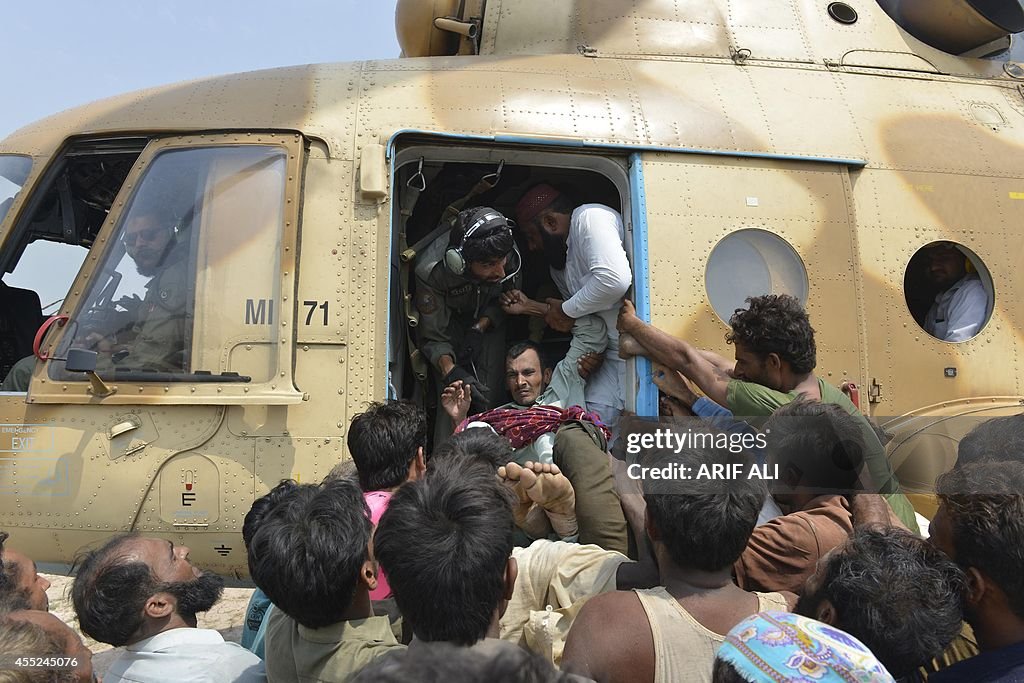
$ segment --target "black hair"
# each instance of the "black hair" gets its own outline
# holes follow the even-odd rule
[[[77,570],[72,589],[72,600],[82,632],[94,639],[117,647],[126,645],[143,624],[145,602],[160,589],[160,584],[146,563],[139,561],[125,561],[121,549],[129,542],[139,538],[138,534],[130,533],[113,537],[97,550],[89,552],[75,562]]]
[[[248,549],[252,538],[266,513],[271,508],[289,491],[299,484],[293,480],[287,479],[282,481],[265,495],[255,500],[252,505],[249,512],[245,515],[242,528],[243,542]]]
[[[527,351],[531,350],[535,351],[539,359],[542,371],[552,367],[548,362],[545,354],[539,344],[529,340],[525,340],[512,345],[508,350],[506,354],[506,363],[507,363],[517,358]]]
[[[1008,461],[1024,462],[1024,413],[1015,415],[992,418],[973,428],[959,443],[956,466],[985,461],[995,462]]]
[[[431,468],[425,478],[405,485],[397,490],[380,520],[374,538],[376,554],[385,572],[399,610],[410,623],[416,637],[424,641],[446,641],[468,646],[484,638],[505,591],[505,570],[512,551],[514,522],[508,489],[499,483],[492,468],[486,463],[461,463],[449,461]]]
[[[482,462],[492,467],[492,473],[514,459],[512,447],[508,439],[486,428],[471,428],[450,437],[435,450],[432,463],[450,462],[457,464],[473,462]]]
[[[750,683],[750,680],[745,677],[729,662],[719,658],[715,658],[712,676],[712,683]]]
[[[900,677],[908,674],[941,654],[961,631],[963,618],[962,603],[966,580],[959,567],[928,541],[904,530],[891,528],[859,528],[847,542],[828,557],[821,586],[815,597],[829,600],[836,610],[837,620],[836,626],[864,643],[894,677]]]
[[[686,446],[676,451],[672,449],[650,450],[641,456],[641,466],[663,468],[671,465],[695,478],[687,481],[644,478],[643,491],[649,519],[657,531],[673,562],[680,567],[689,567],[705,571],[718,571],[730,566],[740,557],[752,533],[767,494],[766,488],[762,480],[745,476],[726,482],[716,482],[698,477],[702,466],[743,464],[748,466],[752,460],[744,453],[732,452],[727,448],[714,445],[725,434],[705,428],[698,432],[693,429],[687,433],[693,443],[704,444],[700,447]]]
[[[363,565],[367,558],[371,531],[369,513],[360,488],[353,480],[338,478],[319,484],[299,484],[287,490],[262,518],[248,547],[248,565],[253,580],[277,608],[307,628],[319,628],[339,622],[353,600]]]
[[[0,615],[21,610],[32,609],[32,604],[31,593],[28,589],[16,587],[0,594]]]
[[[847,413],[840,405],[798,399],[778,408],[765,424],[768,459],[779,466],[780,477],[785,480],[799,481],[799,488],[816,490],[816,492],[846,494],[859,488],[859,474],[865,458],[865,436],[860,419]]]
[[[458,681],[462,683],[560,683],[572,680],[568,674],[560,672],[548,661],[536,654],[512,645],[492,653],[445,643],[439,643],[431,646],[389,654],[379,658],[359,672],[353,680],[359,683],[408,683],[414,681]]]
[[[194,617],[197,612],[209,610],[219,599],[223,590],[223,579],[215,574],[204,573],[190,581],[161,582],[148,564],[139,560],[130,560],[122,550],[126,544],[142,537],[132,533],[114,536],[98,549],[87,553],[74,561],[77,570],[72,589],[72,599],[82,632],[96,640],[116,646],[126,645],[145,622],[144,608],[149,598],[155,594],[164,592],[173,595],[177,599],[176,612],[183,617]]]
[[[450,239],[450,243],[462,242],[462,252],[466,263],[490,261],[507,256],[514,249],[515,243],[511,227],[501,213],[489,207],[477,207],[460,212],[456,227]],[[464,236],[473,224],[489,212],[502,216],[503,223],[479,227],[468,239]]]
[[[410,466],[417,453],[417,449],[426,446],[427,424],[423,410],[409,401],[371,402],[365,411],[353,417],[347,435],[347,445],[358,472],[360,486],[367,492],[395,488],[406,481]]]
[[[938,478],[936,485],[940,505],[945,509],[951,529],[956,563],[965,568],[974,567],[985,574],[1000,587],[1006,596],[1009,607],[1018,618],[1024,618],[1024,548],[1024,463],[1009,461],[972,463],[957,467]]]
[[[30,592],[18,586],[20,578],[19,569],[16,563],[4,560],[4,544],[9,537],[7,532],[0,531],[0,614],[30,608]]]
[[[731,330],[726,336],[727,343],[742,343],[746,349],[763,357],[775,352],[781,360],[788,362],[793,372],[799,374],[811,373],[816,365],[816,348],[813,329],[805,310],[797,299],[788,295],[765,295],[746,299],[747,309],[736,309],[729,322]]]

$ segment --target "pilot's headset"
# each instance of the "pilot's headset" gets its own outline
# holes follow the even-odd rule
[[[517,275],[521,269],[522,259],[512,233],[513,222],[494,209],[487,207],[477,207],[460,212],[457,221],[457,227],[453,229],[449,245],[444,255],[445,266],[451,272],[458,275],[464,275],[468,268],[468,262],[464,254],[465,245],[470,239],[483,237],[499,231],[506,231],[512,241],[512,250],[506,255],[506,259],[513,255],[515,259],[514,269],[502,279],[500,284],[507,282]]]

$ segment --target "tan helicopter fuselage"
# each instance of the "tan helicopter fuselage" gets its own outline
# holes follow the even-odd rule
[[[806,302],[818,343],[817,375],[834,384],[856,383],[862,409],[912,435],[950,415],[1019,412],[1024,388],[1024,292],[1017,272],[1024,259],[1024,80],[1001,62],[948,56],[904,34],[874,2],[852,2],[860,22],[842,26],[811,3],[702,3],[710,7],[734,5],[719,37],[709,17],[681,17],[663,6],[699,7],[701,3],[641,3],[605,33],[598,2],[588,23],[566,3],[491,1],[481,24],[479,54],[291,67],[164,86],[72,109],[22,129],[0,143],[0,154],[29,156],[32,170],[0,225],[0,250],[18,249],[33,196],[68,149],[102,140],[139,139],[137,155],[61,308],[70,323],[49,328],[40,352],[60,355],[124,221],[149,170],[176,151],[260,148],[274,158],[274,185],[246,167],[239,188],[226,189],[204,205],[191,284],[195,310],[188,339],[194,367],[212,371],[215,378],[105,380],[109,395],[84,375],[55,375],[50,362],[37,362],[28,393],[0,393],[0,524],[18,547],[40,562],[65,562],[85,546],[127,529],[187,543],[197,564],[230,574],[248,571],[239,529],[252,501],[285,477],[315,483],[344,458],[347,422],[370,401],[413,392],[401,376],[408,354],[400,259],[401,232],[416,197],[409,182],[422,158],[436,180],[444,163],[529,168],[529,179],[603,177],[623,213],[639,308],[664,330],[726,355],[727,312],[714,310],[708,288],[711,253],[729,236],[747,229],[780,237],[797,258],[757,265],[783,290],[802,275],[784,270],[798,262],[805,270]],[[936,240],[952,241],[975,255],[992,298],[990,316],[979,335],[962,343],[942,342],[924,331],[909,311],[903,283],[912,257]],[[951,452],[926,452],[897,435],[893,465],[925,489]],[[641,364],[631,367],[626,403],[641,412],[657,410]],[[497,207],[509,211],[522,187],[509,187]],[[249,382],[217,381],[231,371],[252,377]],[[904,463],[908,451],[925,464]],[[528,23],[531,11],[547,20]]]

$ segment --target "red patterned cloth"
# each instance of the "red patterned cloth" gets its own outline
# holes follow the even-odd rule
[[[543,434],[557,431],[565,422],[584,421],[592,423],[604,434],[606,440],[610,440],[611,432],[596,413],[587,412],[581,406],[574,406],[564,409],[553,406],[534,405],[528,408],[519,409],[511,408],[497,408],[469,417],[460,423],[456,429],[456,433],[464,431],[470,422],[486,422],[498,433],[509,439],[513,448],[518,449],[531,443]]]

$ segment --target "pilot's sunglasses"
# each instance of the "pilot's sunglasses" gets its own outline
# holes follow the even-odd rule
[[[141,238],[147,242],[153,242],[166,230],[160,226],[141,230],[131,233],[125,233],[121,241],[126,245],[130,246],[135,244]]]

